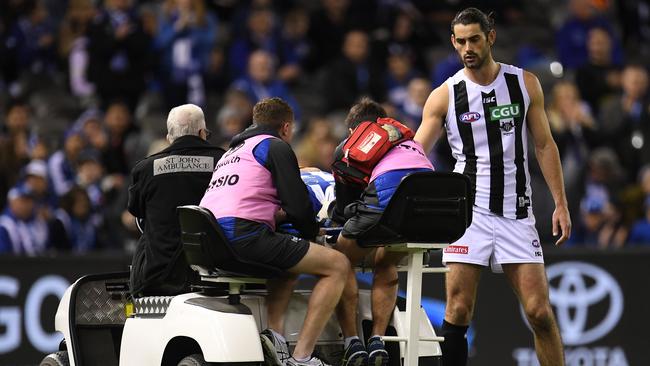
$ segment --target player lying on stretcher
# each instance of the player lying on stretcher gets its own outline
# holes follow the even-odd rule
[[[312,169],[303,171],[302,177],[309,189],[315,210],[319,210],[319,221],[331,227],[344,226],[333,247],[347,255],[352,265],[357,264],[373,254],[370,263],[374,268],[371,300],[373,324],[372,335],[365,343],[358,336],[357,322],[358,288],[354,271],[349,272],[341,300],[337,307],[336,312],[345,340],[342,365],[388,365],[388,354],[380,337],[385,334],[397,298],[397,265],[405,255],[386,251],[382,248],[363,248],[357,245],[357,238],[362,235],[377,222],[403,177],[413,172],[434,170],[420,145],[412,140],[413,132],[401,123],[386,117],[386,111],[377,103],[368,99],[364,99],[351,108],[346,120],[351,135],[337,147],[332,168],[334,172],[336,199],[332,203],[332,175]]]
[[[433,167],[419,144],[413,140],[414,132],[399,122],[389,118],[381,105],[369,99],[365,98],[351,108],[345,120],[351,135],[336,148],[332,169],[335,177],[336,203],[332,211],[332,221],[345,224],[334,247],[348,257],[352,264],[357,264],[375,248],[361,248],[356,241],[378,221],[400,182],[406,175],[420,171],[432,171]],[[397,264],[405,255],[377,248],[374,257],[374,274],[372,288],[372,315],[373,323],[372,336],[364,343],[358,336],[357,324],[358,288],[354,271],[349,271],[344,290],[336,312],[345,340],[345,348],[342,366],[359,365],[387,366],[388,354],[380,337],[385,334],[396,300],[398,287],[397,276]]]

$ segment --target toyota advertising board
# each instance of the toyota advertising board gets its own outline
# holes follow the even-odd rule
[[[564,343],[567,366],[633,366],[650,364],[650,312],[650,285],[650,255],[647,251],[635,252],[556,251],[545,252],[551,302]],[[533,337],[522,310],[504,276],[484,273],[481,282],[474,321],[475,336],[471,351],[473,356],[469,365],[502,365],[539,366],[533,345]]]
[[[609,252],[578,250],[545,250],[551,300],[564,341],[568,366],[637,366],[650,364],[650,311],[650,250]],[[61,336],[54,332],[54,315],[58,301],[66,286],[83,274],[120,271],[125,269],[129,261],[127,257],[102,255],[89,257],[67,256],[52,258],[22,258],[0,257],[0,366],[34,365],[47,353],[56,349]],[[503,274],[491,274],[486,271],[482,275],[474,320],[468,333],[471,357],[469,365],[505,365],[528,366],[538,365],[533,346],[533,338],[521,309]],[[444,276],[432,274],[424,277],[422,304],[435,327],[440,327],[444,314]],[[370,280],[371,275],[359,278],[362,282]],[[440,255],[434,255],[432,261],[440,261]]]

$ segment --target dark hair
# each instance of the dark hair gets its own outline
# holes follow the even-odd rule
[[[80,199],[85,199],[90,205],[90,199],[88,195],[87,191],[79,186],[75,185],[65,194],[61,197],[59,205],[61,208],[69,214],[72,214],[75,203]]]
[[[29,110],[30,108],[28,103],[25,99],[21,98],[15,98],[10,100],[7,104],[6,109],[6,113],[4,114],[8,114],[12,109],[17,107],[24,108]]]
[[[375,122],[379,118],[387,117],[387,114],[384,108],[378,103],[367,97],[364,97],[352,106],[345,120],[345,122],[349,128],[354,129],[361,123],[365,121],[370,121]]]
[[[460,24],[464,25],[475,24],[479,24],[482,31],[487,35],[490,31],[494,29],[494,21],[492,12],[486,15],[485,13],[478,9],[473,7],[469,7],[457,13],[451,23],[451,31],[454,35],[454,29],[455,25]]]
[[[279,130],[285,122],[293,121],[293,111],[287,102],[277,97],[267,98],[260,101],[253,107],[253,123],[257,125],[270,127],[275,130]]]

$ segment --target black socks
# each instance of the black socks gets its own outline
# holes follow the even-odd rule
[[[445,341],[441,343],[443,366],[466,366],[468,353],[468,344],[465,336],[468,328],[468,326],[460,326],[449,323],[445,320],[443,322],[441,336],[445,337]]]

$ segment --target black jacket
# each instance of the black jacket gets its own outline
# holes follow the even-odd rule
[[[261,126],[253,125],[233,138],[229,147],[238,146],[243,140],[265,133],[279,138],[270,140],[268,152],[264,166],[269,170],[272,176],[272,181],[276,189],[281,208],[287,213],[287,221],[292,223],[302,238],[310,239],[315,237],[318,233],[319,228],[314,216],[307,188],[300,176],[300,172],[296,156],[289,144],[280,139],[277,133]]]
[[[225,151],[221,148],[213,146],[196,136],[182,136],[166,149],[142,160],[132,170],[132,182],[129,188],[128,210],[144,223],[143,232],[134,255],[131,272],[131,293],[138,295],[171,295],[185,291],[193,274],[182,254],[182,248],[180,240],[180,228],[175,210],[177,206],[199,203],[211,178],[214,167]]]

